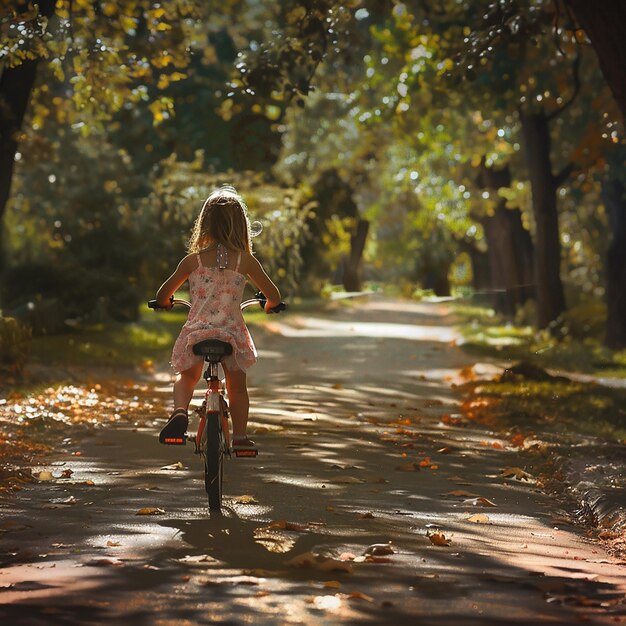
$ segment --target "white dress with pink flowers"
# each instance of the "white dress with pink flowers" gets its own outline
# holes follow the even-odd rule
[[[257,361],[257,353],[240,308],[246,277],[237,271],[240,263],[240,252],[234,269],[227,269],[227,250],[218,244],[217,266],[209,267],[203,265],[199,253],[197,256],[198,266],[189,276],[190,295],[192,304],[188,317],[173,347],[171,365],[177,373],[186,370],[204,358],[193,354],[192,349],[194,344],[207,339],[216,339],[230,343],[233,347],[233,354],[223,358],[223,365],[229,370],[246,370]]]

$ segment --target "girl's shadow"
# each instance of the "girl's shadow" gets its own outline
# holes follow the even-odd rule
[[[312,531],[300,532],[290,531],[272,526],[266,521],[240,517],[235,510],[226,507],[221,514],[212,512],[210,518],[189,520],[177,519],[161,520],[160,525],[180,530],[180,538],[195,550],[197,556],[205,555],[222,563],[225,567],[246,570],[262,569],[271,570],[285,569],[287,561],[300,554],[311,550],[320,540],[320,535]]]

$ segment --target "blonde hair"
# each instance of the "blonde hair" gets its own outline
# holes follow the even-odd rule
[[[199,252],[207,246],[211,240],[233,249],[249,252],[252,250],[250,232],[250,225],[247,206],[234,187],[230,185],[223,185],[211,193],[205,201],[198,217],[195,222],[188,246],[189,253]]]

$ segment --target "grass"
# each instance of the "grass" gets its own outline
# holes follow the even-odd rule
[[[131,323],[119,323],[113,322],[76,328],[64,334],[35,337],[32,342],[29,361],[50,366],[107,366],[130,367],[145,365],[151,362],[165,361],[169,358],[172,347],[186,318],[187,313],[183,309],[160,313],[141,310],[138,321]],[[269,319],[260,308],[250,307],[245,312],[246,323],[251,327],[260,327]],[[319,311],[324,304],[317,300],[290,303],[290,312]]]
[[[618,441],[626,441],[626,389],[609,387],[594,383],[555,378],[541,382],[520,377],[512,381],[480,381],[469,384],[470,400],[478,419],[503,425],[580,435],[588,435]],[[564,374],[583,373],[598,378],[626,378],[626,351],[612,351],[601,344],[600,334],[580,339],[570,333],[558,339],[545,332],[538,332],[530,326],[512,324],[485,307],[456,305],[454,309],[465,341],[462,347],[467,353],[482,358],[491,358],[501,361],[528,362],[544,370],[556,370]],[[594,319],[593,327],[600,327]]]
[[[459,326],[464,338],[463,349],[471,355],[510,361],[528,361],[542,368],[590,374],[600,377],[626,378],[626,350],[612,351],[602,344],[601,335],[597,334],[586,337],[572,333],[556,338],[545,331],[537,332],[533,327],[526,325],[517,325],[504,319],[489,308],[456,304],[454,311],[459,321]]]
[[[520,380],[516,382],[482,382],[473,387],[473,404],[470,400],[470,410],[478,411],[481,421],[493,420],[501,426],[536,430],[555,433],[597,437],[605,440],[626,441],[626,390],[610,388],[595,384],[563,380],[536,381]]]

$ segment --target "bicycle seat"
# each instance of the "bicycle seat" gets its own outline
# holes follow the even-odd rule
[[[209,340],[205,340],[198,343],[194,344],[192,350],[195,355],[207,357],[220,357],[232,354],[232,344],[220,340],[210,339]]]

